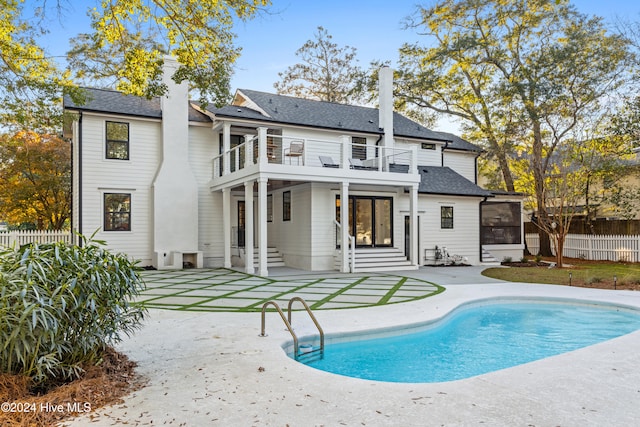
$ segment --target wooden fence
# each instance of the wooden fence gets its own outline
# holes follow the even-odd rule
[[[11,247],[14,245],[19,246],[30,243],[52,243],[62,241],[69,244],[73,242],[73,236],[71,231],[67,230],[12,230],[14,231],[0,232],[0,246]]]
[[[579,258],[591,260],[601,260],[634,262],[640,262],[640,235],[601,235],[579,234],[568,234],[565,241],[563,255],[572,258]],[[529,252],[533,254],[537,253],[539,246],[539,239],[538,234],[528,233],[525,236]],[[552,239],[552,250],[555,255],[555,250]]]

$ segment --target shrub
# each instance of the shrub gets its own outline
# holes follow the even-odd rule
[[[73,246],[62,243],[48,244],[32,244],[0,251],[0,361],[0,372],[24,375],[30,379],[33,386],[41,387],[50,382],[76,379],[83,371],[83,366],[98,363],[106,345],[117,343],[123,333],[128,335],[140,326],[144,316],[144,309],[131,305],[129,301],[145,287],[135,267],[135,263],[121,254],[114,254],[103,248],[104,242],[90,240],[80,235],[82,246]]]
[[[503,259],[503,263],[511,263],[513,259],[509,256],[505,256]]]
[[[596,276],[590,276],[585,279],[585,283],[590,285],[600,283],[604,280],[600,277]]]
[[[543,258],[541,254],[539,254],[539,253],[535,255],[535,259],[536,263],[540,263],[542,259]]]

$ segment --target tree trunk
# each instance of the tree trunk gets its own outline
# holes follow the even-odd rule
[[[533,147],[532,166],[534,178],[535,193],[539,226],[542,226],[539,235],[540,240],[539,254],[543,256],[553,256],[551,248],[549,235],[542,229],[552,229],[548,226],[549,218],[546,204],[545,183],[545,171],[543,165],[543,149],[541,128],[538,120],[533,120]]]
[[[563,251],[565,239],[565,234],[563,233],[558,233],[556,239],[556,267],[561,268],[563,267]]]

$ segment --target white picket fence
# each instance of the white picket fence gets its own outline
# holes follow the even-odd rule
[[[563,254],[565,257],[586,259],[591,260],[601,260],[635,262],[640,262],[640,235],[594,235],[568,234],[565,240]],[[536,254],[539,248],[539,238],[538,234],[532,233],[525,236],[530,254]],[[555,255],[555,249],[552,242],[552,250]]]
[[[66,243],[73,243],[73,236],[71,231],[67,230],[14,230],[10,231],[0,232],[0,246],[11,247],[14,245],[18,246],[34,242],[41,243],[52,243],[62,241]]]

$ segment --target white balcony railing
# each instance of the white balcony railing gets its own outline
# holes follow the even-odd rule
[[[247,136],[244,142],[214,157],[212,161],[212,172],[213,178],[224,176],[254,165],[263,164],[274,164],[315,168],[341,168],[366,171],[374,171],[388,173],[417,173],[417,155],[415,149],[386,147],[369,144],[352,144],[349,137],[343,137],[341,141],[330,141],[307,138],[285,137],[278,135],[265,135],[262,139],[257,136]]]

